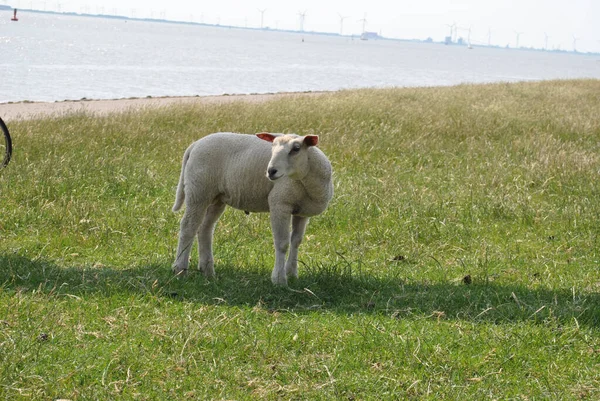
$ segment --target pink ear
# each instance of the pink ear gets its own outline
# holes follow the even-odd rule
[[[308,135],[304,137],[304,144],[306,144],[306,146],[316,146],[318,143],[318,136],[314,135]]]
[[[276,137],[276,136],[271,134],[267,132],[264,132],[256,134],[257,137],[264,140],[269,142],[273,142]]]

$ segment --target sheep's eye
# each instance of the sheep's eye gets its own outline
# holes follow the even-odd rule
[[[298,143],[294,144],[291,150],[290,149],[290,154],[292,154],[297,153],[300,149],[301,148],[300,144],[296,144]]]

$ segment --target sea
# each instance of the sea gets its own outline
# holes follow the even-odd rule
[[[86,99],[112,99],[138,97],[183,96],[319,91],[359,88],[448,86],[466,83],[508,82],[582,78],[600,78],[600,55],[485,47],[474,47],[394,40],[361,40],[357,37],[248,29],[179,23],[19,11],[19,22],[11,22],[12,12],[4,9],[0,14],[0,102],[39,101],[47,102]]]

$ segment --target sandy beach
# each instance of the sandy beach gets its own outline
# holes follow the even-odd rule
[[[295,92],[289,93],[207,96],[183,97],[158,97],[104,100],[87,100],[52,102],[34,102],[0,103],[0,118],[7,122],[17,120],[23,120],[56,116],[62,116],[70,114],[83,112],[98,115],[104,115],[150,108],[159,108],[179,104],[222,104],[240,101],[245,102],[265,102],[288,97],[317,96],[328,92]]]

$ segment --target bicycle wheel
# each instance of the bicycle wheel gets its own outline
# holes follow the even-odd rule
[[[6,167],[11,159],[12,153],[12,143],[11,139],[10,134],[7,127],[0,117],[0,127],[3,132],[3,140],[0,140],[0,152],[2,155],[3,159],[1,167]]]

